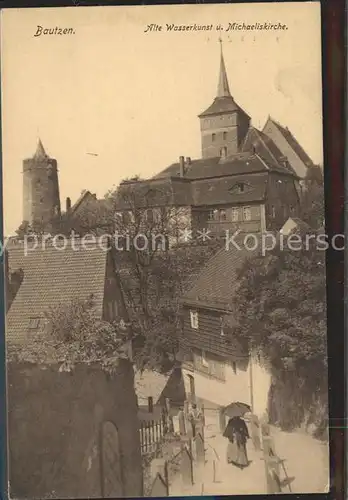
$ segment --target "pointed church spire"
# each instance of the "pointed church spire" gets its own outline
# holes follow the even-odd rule
[[[221,55],[220,60],[220,69],[218,87],[217,92],[217,96],[218,98],[225,97],[231,97],[227,75],[225,65],[223,54],[222,46],[222,42],[221,38],[220,39],[219,38]]]
[[[41,139],[39,138],[36,151],[34,155],[34,158],[37,159],[43,159],[47,158],[47,155],[43,146]]]

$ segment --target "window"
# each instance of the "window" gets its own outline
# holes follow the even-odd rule
[[[251,208],[249,207],[243,207],[243,220],[248,221],[252,220],[251,219]]]
[[[224,327],[223,317],[221,317],[220,320],[220,334],[222,337],[225,336]]]
[[[147,209],[145,213],[145,220],[149,223],[153,223],[154,219],[154,217],[153,210],[151,209]]]
[[[210,378],[213,378],[221,381],[225,381],[225,361],[221,357],[214,355],[210,353],[208,355],[204,350],[200,350],[193,353],[193,360],[194,370],[203,374]]]
[[[232,369],[235,375],[236,373],[237,375],[237,366],[236,362],[233,361],[231,364]]]
[[[220,149],[220,157],[225,158],[227,155],[227,147],[224,147]]]
[[[201,361],[203,366],[205,367],[209,367],[209,365],[208,361],[206,357],[205,351],[202,351],[201,354]]]
[[[222,209],[220,209],[220,219],[221,221],[225,221],[226,219],[226,210]]]
[[[290,214],[293,215],[295,211],[294,208],[294,206],[290,205]]]
[[[198,312],[196,311],[190,311],[190,314],[191,328],[196,329],[198,329]]]
[[[38,329],[40,322],[40,318],[38,317],[33,317],[29,319],[29,326],[28,324],[29,329],[35,330],[33,329]]]
[[[239,208],[233,207],[232,210],[231,215],[233,223],[234,222],[238,221],[239,219]]]
[[[227,138],[227,132],[223,132],[223,140],[226,140]]]
[[[213,210],[209,210],[208,213],[208,221],[213,221],[214,219],[214,212]]]
[[[248,189],[249,191],[251,190],[251,186],[248,184],[240,182],[241,183],[237,183],[231,187],[230,192],[235,193],[243,193],[247,191]]]
[[[216,134],[214,132],[212,135],[212,142],[214,142],[216,138]]]

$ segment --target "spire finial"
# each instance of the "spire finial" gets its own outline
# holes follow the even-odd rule
[[[33,158],[37,159],[43,159],[47,158],[47,155],[43,146],[41,139],[39,137],[36,151]]]
[[[220,36],[219,38],[220,48],[220,69],[218,86],[217,93],[217,97],[231,97],[226,70],[225,65],[223,54],[222,44],[222,40]]]

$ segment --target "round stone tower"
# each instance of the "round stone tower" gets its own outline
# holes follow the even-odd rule
[[[23,160],[23,221],[27,221],[30,224],[37,223],[45,225],[50,223],[54,218],[61,215],[57,163],[56,159],[51,158],[47,155],[40,139],[39,139],[36,151],[33,158]]]

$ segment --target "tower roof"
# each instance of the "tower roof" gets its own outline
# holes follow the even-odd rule
[[[33,158],[36,159],[46,159],[48,156],[43,146],[41,139],[39,138],[36,150]]]
[[[220,98],[227,97],[232,97],[230,92],[228,80],[226,70],[223,53],[222,46],[222,42],[220,38],[220,68],[218,85],[216,98]]]
[[[218,83],[217,92],[216,96],[213,102],[204,112],[199,115],[199,119],[205,116],[229,113],[236,111],[241,111],[248,116],[238,105],[234,100],[230,92],[226,69],[224,59],[222,47],[222,42],[220,38],[220,66]]]

